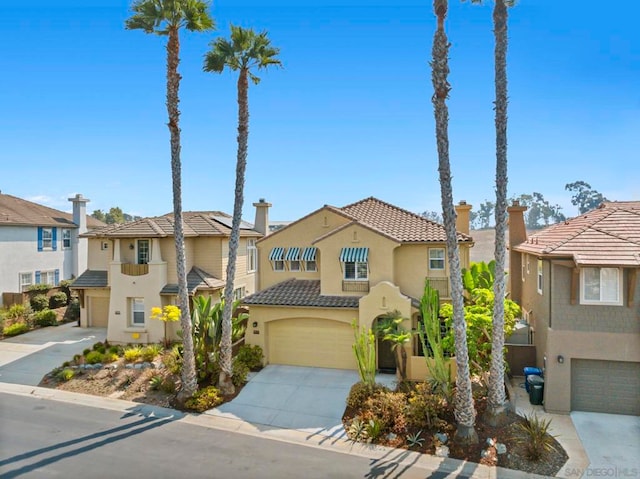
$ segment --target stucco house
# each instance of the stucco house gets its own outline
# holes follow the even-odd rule
[[[371,328],[380,317],[397,309],[405,318],[404,329],[416,329],[420,303],[426,277],[440,291],[442,300],[449,298],[449,273],[443,226],[413,213],[371,197],[343,207],[325,206],[259,240],[257,244],[260,269],[258,292],[242,300],[250,309],[250,323],[245,338],[246,343],[260,345],[264,351],[266,363],[349,369],[356,369],[353,350],[354,334],[351,324],[355,319],[360,328]],[[469,233],[469,206],[462,202],[458,207],[458,237],[462,267],[469,266],[469,250],[473,243]],[[427,375],[426,364],[417,338],[405,346],[408,358],[407,373],[409,378],[424,379]],[[379,341],[377,345],[377,367],[383,370],[396,370],[389,343]]]
[[[523,214],[525,208],[516,204],[509,208],[510,252],[511,265],[510,288],[512,298],[522,306],[524,316],[530,324],[537,357],[536,366],[544,370],[544,407],[548,412],[565,413],[575,410],[640,415],[640,282],[637,278],[640,265],[640,201],[605,202],[597,209],[527,236],[524,226]]]
[[[88,259],[87,268],[71,287],[79,293],[81,310],[80,325],[107,327],[107,340],[113,343],[151,343],[163,341],[164,327],[162,322],[150,319],[151,308],[177,303],[177,281],[173,213],[158,217],[146,218],[119,225],[111,225],[82,235],[88,239]],[[190,296],[196,294],[209,295],[219,300],[225,285],[232,217],[220,211],[183,212],[188,290]],[[255,242],[267,232],[269,203],[261,200],[256,205],[256,224],[241,223],[240,240],[234,283],[236,299],[256,292],[257,252]],[[168,331],[174,338],[179,325],[170,322]]]
[[[68,199],[73,205],[72,213],[67,213],[10,195],[0,193],[0,294],[0,307],[4,304],[6,298],[8,303],[33,284],[49,284],[55,286],[62,280],[75,278],[86,269],[87,253],[87,240],[79,236],[90,228],[101,227],[105,224],[86,215],[86,203],[91,201],[80,194]]]

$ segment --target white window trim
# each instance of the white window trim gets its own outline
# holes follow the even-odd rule
[[[55,282],[55,270],[44,270],[40,272],[40,284],[47,284],[53,286],[58,286]],[[51,281],[48,280],[51,279]]]
[[[136,252],[135,250],[136,256],[136,264],[148,264],[151,260],[151,241],[148,239],[138,239],[136,242]],[[140,243],[145,241],[148,246],[147,247],[147,262],[145,263],[140,263]]]
[[[256,239],[247,239],[247,272],[250,273],[256,272],[258,267],[257,254]]]
[[[361,262],[353,261],[355,262],[345,262],[344,265],[343,279],[346,281],[368,281],[368,262]],[[354,263],[354,278],[346,278],[347,270],[346,265],[350,263]],[[358,266],[363,264],[366,265],[366,277],[359,277],[358,272],[359,271]]]
[[[445,248],[429,248],[428,257],[428,264],[429,270],[438,271],[444,271],[446,267],[446,261]],[[442,261],[442,267],[432,267],[432,261]],[[438,251],[442,251],[442,257],[432,257],[432,253]]]
[[[580,304],[589,305],[614,306],[623,306],[623,272],[622,268],[611,268],[591,267],[589,268],[580,268]],[[586,282],[584,278],[585,271],[591,269],[595,269],[599,270],[606,269],[613,269],[617,271],[618,279],[618,290],[617,288],[618,297],[617,301],[588,300],[584,297]]]
[[[42,249],[45,250],[52,250],[53,248],[53,228],[49,227],[43,227],[42,230]],[[48,240],[47,240],[45,240],[45,233],[48,232],[49,236]],[[47,241],[48,241],[48,245],[47,246]]]
[[[537,292],[542,295],[543,293],[544,282],[543,269],[543,262],[540,258],[537,261]]]
[[[71,249],[71,237],[72,237],[71,233],[71,229],[65,229],[62,229],[61,238],[62,236],[62,249],[67,250]],[[68,246],[65,246],[65,241],[68,241]],[[68,238],[65,238],[65,235],[68,235]]]
[[[246,288],[245,286],[241,286],[235,289],[233,295],[234,301],[236,301],[240,300],[246,296]]]
[[[33,272],[20,272],[19,274],[19,278],[20,290],[21,292],[25,292],[28,287],[33,285],[34,277],[34,276]],[[29,275],[29,282],[27,283],[23,283],[23,275]]]
[[[130,298],[131,312],[130,323],[130,327],[135,328],[144,328],[146,321],[146,313],[144,301],[144,298]],[[135,323],[135,314],[140,312],[144,313],[143,314],[143,323]],[[137,303],[142,305],[142,311],[136,308]]]

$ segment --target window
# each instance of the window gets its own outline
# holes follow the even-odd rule
[[[63,249],[70,249],[71,247],[71,230],[69,229],[63,229],[62,232],[62,237]]]
[[[542,260],[537,260],[537,290],[539,294],[543,294],[543,264]]]
[[[304,265],[306,271],[313,272],[317,271],[316,255],[316,251],[317,251],[315,247],[308,247],[304,249],[302,255],[302,261]]]
[[[101,250],[108,250],[109,244],[107,241],[103,241],[102,243],[101,241]]]
[[[345,264],[343,270],[344,272],[344,280],[368,280],[368,248],[342,248],[340,256],[340,261]]]
[[[269,259],[272,263],[273,269],[275,271],[284,271],[284,247],[274,247],[271,251]]]
[[[32,271],[27,273],[20,273],[19,277],[20,283],[20,291],[22,292],[26,291],[27,288],[33,284],[33,275]]]
[[[35,271],[35,284],[47,284],[55,286],[58,286],[59,282],[59,270],[55,270],[45,271]]]
[[[622,305],[622,295],[621,291],[622,279],[622,270],[618,268],[581,268],[581,280],[581,304]]]
[[[145,325],[145,312],[144,299],[140,298],[131,298],[131,309],[132,313],[131,320],[131,326],[141,327]]]
[[[235,289],[233,294],[234,296],[234,301],[236,301],[240,300],[246,296],[246,290],[244,286],[240,287]]]
[[[257,269],[257,256],[256,239],[247,239],[247,272],[255,272]]]
[[[288,263],[290,271],[301,271],[300,254],[300,247],[289,247],[287,253],[286,258],[285,258]]]
[[[150,249],[149,240],[138,240],[137,244],[138,246],[137,260],[137,264],[148,264],[150,257]]]
[[[434,270],[445,270],[445,252],[444,248],[429,248],[429,269]]]
[[[52,228],[42,228],[42,245],[43,249],[52,249],[53,239]]]

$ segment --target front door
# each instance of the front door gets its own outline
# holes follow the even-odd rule
[[[386,341],[382,339],[382,335],[378,335],[377,342],[377,360],[378,370],[383,373],[396,373],[396,363],[395,354],[392,348],[392,342],[387,340]]]

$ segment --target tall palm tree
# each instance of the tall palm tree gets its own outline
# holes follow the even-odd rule
[[[181,194],[181,164],[180,153],[181,147],[179,121],[179,88],[181,76],[178,72],[180,46],[179,31],[183,27],[190,31],[204,32],[214,28],[214,22],[209,13],[209,3],[201,0],[135,0],[131,7],[133,14],[125,23],[126,29],[138,29],[150,33],[167,36],[167,63],[166,102],[169,121],[173,199],[174,231],[178,285],[178,305],[181,311],[180,320],[183,338],[184,361],[182,371],[182,386],[178,396],[178,401],[183,402],[197,390],[197,383],[187,288],[186,267]]]
[[[492,325],[492,352],[489,379],[488,404],[485,421],[493,425],[501,424],[507,416],[507,401],[504,380],[504,345],[505,341],[504,324],[504,302],[506,286],[505,269],[507,214],[507,106],[508,102],[507,89],[506,57],[508,40],[507,35],[507,7],[513,4],[513,0],[495,0],[493,14],[494,31],[495,105],[496,153],[495,256],[494,303]]]
[[[232,352],[231,323],[236,262],[239,240],[240,226],[244,197],[244,186],[247,157],[249,126],[249,109],[248,100],[249,78],[256,85],[261,80],[251,72],[251,68],[264,69],[270,66],[282,66],[277,56],[280,49],[272,47],[266,31],[257,34],[254,30],[231,25],[231,40],[220,38],[211,43],[211,50],[205,54],[204,71],[220,73],[226,68],[239,72],[237,85],[238,118],[237,155],[235,193],[232,227],[229,242],[229,252],[226,273],[226,283],[224,293],[224,305],[222,325],[222,339],[220,349],[220,373],[219,388],[223,394],[233,394],[235,389],[232,380]]]
[[[441,190],[441,198],[450,272],[451,292],[453,311],[453,322],[456,360],[457,365],[456,394],[454,414],[457,422],[456,440],[463,443],[478,443],[478,437],[474,426],[476,414],[472,394],[468,355],[462,279],[456,228],[456,215],[453,199],[449,153],[448,126],[448,108],[446,102],[450,91],[448,58],[449,45],[444,26],[448,5],[447,0],[434,0],[434,11],[437,18],[437,28],[434,35],[432,51],[432,80],[434,91],[432,102],[434,106],[436,137],[439,165],[439,174]]]

